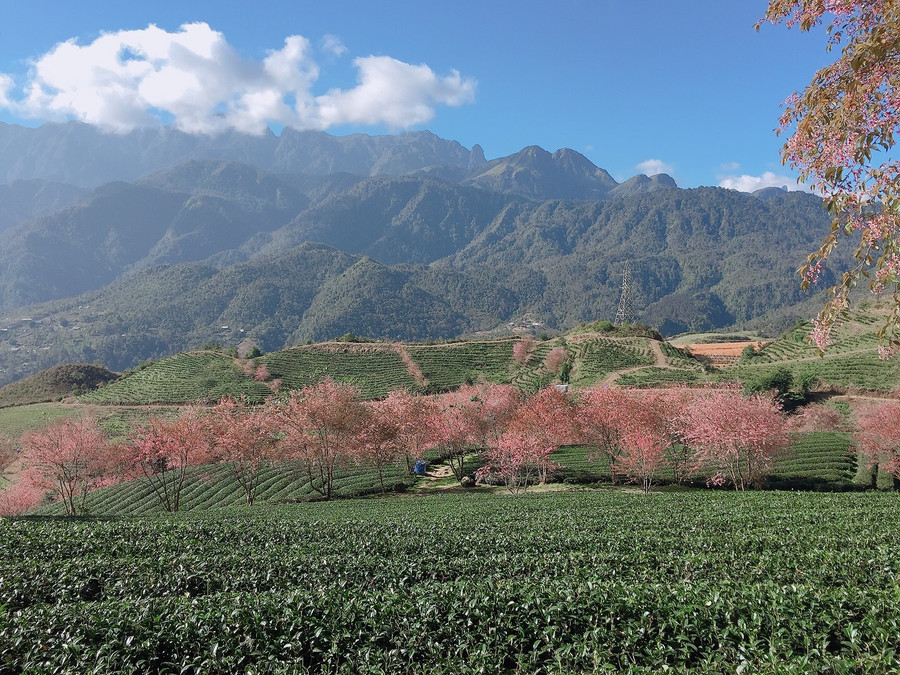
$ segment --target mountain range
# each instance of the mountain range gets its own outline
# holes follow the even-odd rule
[[[533,325],[550,332],[594,319],[615,317],[625,262],[630,264],[636,318],[669,334],[725,327],[778,315],[776,328],[808,314],[809,296],[801,291],[794,271],[827,230],[829,219],[817,196],[771,189],[753,195],[717,188],[680,189],[668,175],[636,176],[621,183],[573,149],[548,152],[533,145],[507,157],[487,160],[479,145],[469,149],[422,131],[390,136],[337,136],[285,129],[281,135],[195,137],[164,128],[115,136],[78,123],[29,128],[0,125],[0,215],[0,366],[0,385],[57,363],[97,361],[117,370],[208,342],[254,344],[266,351],[347,333],[396,340],[444,339],[481,332],[508,332],[513,325]],[[826,270],[823,285],[835,278]]]

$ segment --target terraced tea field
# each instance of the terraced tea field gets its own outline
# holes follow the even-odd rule
[[[246,395],[252,401],[260,401],[271,394],[271,390],[242,371],[233,358],[218,352],[186,352],[154,363],[106,386],[83,396],[79,400],[86,403],[129,405],[199,403],[213,403],[227,395],[236,396]]]
[[[777,489],[804,489],[835,490],[860,489],[852,484],[857,468],[856,456],[850,451],[850,434],[841,432],[804,432],[795,434],[793,443],[788,453],[776,463],[772,471],[767,474],[767,485]],[[602,458],[598,460],[594,449],[582,446],[569,446],[559,450],[552,455],[552,460],[562,467],[555,473],[554,479],[562,482],[584,484],[611,481],[611,475],[608,462]],[[656,476],[655,480],[663,483],[672,481],[672,469],[665,469]],[[702,485],[704,479],[697,479],[697,484]]]
[[[336,343],[302,346],[274,352],[257,360],[267,366],[273,378],[282,379],[282,388],[297,389],[314,384],[327,377],[339,382],[355,385],[363,398],[377,398],[386,396],[391,390],[403,388],[415,391],[421,388],[409,373],[396,349],[391,344],[361,346]]]
[[[192,469],[181,494],[181,510],[196,511],[243,505],[245,496],[242,488],[226,465],[210,465]],[[162,513],[162,508],[150,485],[145,480],[138,479],[96,490],[87,496],[84,512],[97,516],[115,517]],[[261,505],[312,500],[319,495],[310,488],[306,474],[293,464],[287,462],[263,468],[256,499]],[[377,475],[372,469],[349,466],[337,470],[334,485],[334,493],[337,498],[356,497],[381,492]],[[407,474],[405,469],[392,464],[383,471],[386,490],[407,490],[418,480]],[[41,507],[33,513],[40,515],[65,515],[64,504],[57,502]]]
[[[736,493],[709,491],[676,494],[550,493],[510,497],[470,494],[215,510],[196,516],[107,520],[0,520],[0,672],[232,672],[429,673],[527,672],[534,673],[641,672],[896,672],[900,667],[900,511],[897,494]]]

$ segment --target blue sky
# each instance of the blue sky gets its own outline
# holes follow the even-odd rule
[[[803,88],[827,59],[823,32],[807,34],[766,25],[758,33],[753,27],[767,3],[755,0],[558,0],[551,2],[493,0],[376,0],[210,1],[0,0],[0,121],[34,126],[42,121],[78,118],[119,131],[145,124],[171,123],[197,133],[215,133],[227,127],[250,131],[287,125],[322,129],[338,135],[354,132],[376,134],[423,128],[469,147],[478,142],[490,160],[535,144],[552,151],[564,146],[578,150],[621,181],[639,172],[667,171],[684,187],[721,184],[748,189],[788,182],[792,174],[780,161],[781,139],[774,134],[782,103],[794,90]]]

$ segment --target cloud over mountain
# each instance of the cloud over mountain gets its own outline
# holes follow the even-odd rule
[[[742,192],[751,193],[764,188],[771,187],[782,187],[788,190],[802,190],[806,189],[793,178],[782,175],[778,175],[770,171],[768,171],[759,176],[745,174],[738,176],[732,175],[720,177],[719,187],[736,190]]]
[[[243,57],[229,44],[224,35],[202,22],[183,25],[177,32],[168,32],[152,24],[145,29],[104,33],[86,46],[73,39],[58,44],[34,60],[26,82],[17,84],[9,75],[0,73],[0,106],[22,117],[50,120],[75,119],[124,133],[137,127],[169,123],[188,133],[214,134],[228,130],[257,134],[263,133],[271,123],[301,129],[325,129],[338,124],[383,125],[402,129],[431,120],[438,105],[458,106],[474,101],[475,81],[453,70],[449,76],[439,76],[426,65],[411,65],[387,56],[358,57],[353,61],[358,71],[358,85],[348,90],[333,89],[317,97],[312,90],[321,73],[309,41],[301,35],[288,36],[280,49],[270,51],[260,62]],[[341,43],[331,35],[324,50],[333,56],[340,53]]]

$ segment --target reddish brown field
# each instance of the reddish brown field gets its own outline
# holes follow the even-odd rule
[[[710,343],[691,344],[683,346],[696,356],[704,357],[713,365],[728,365],[737,361],[745,348],[749,345],[753,345],[757,350],[765,343],[758,341],[742,341],[738,342]]]

